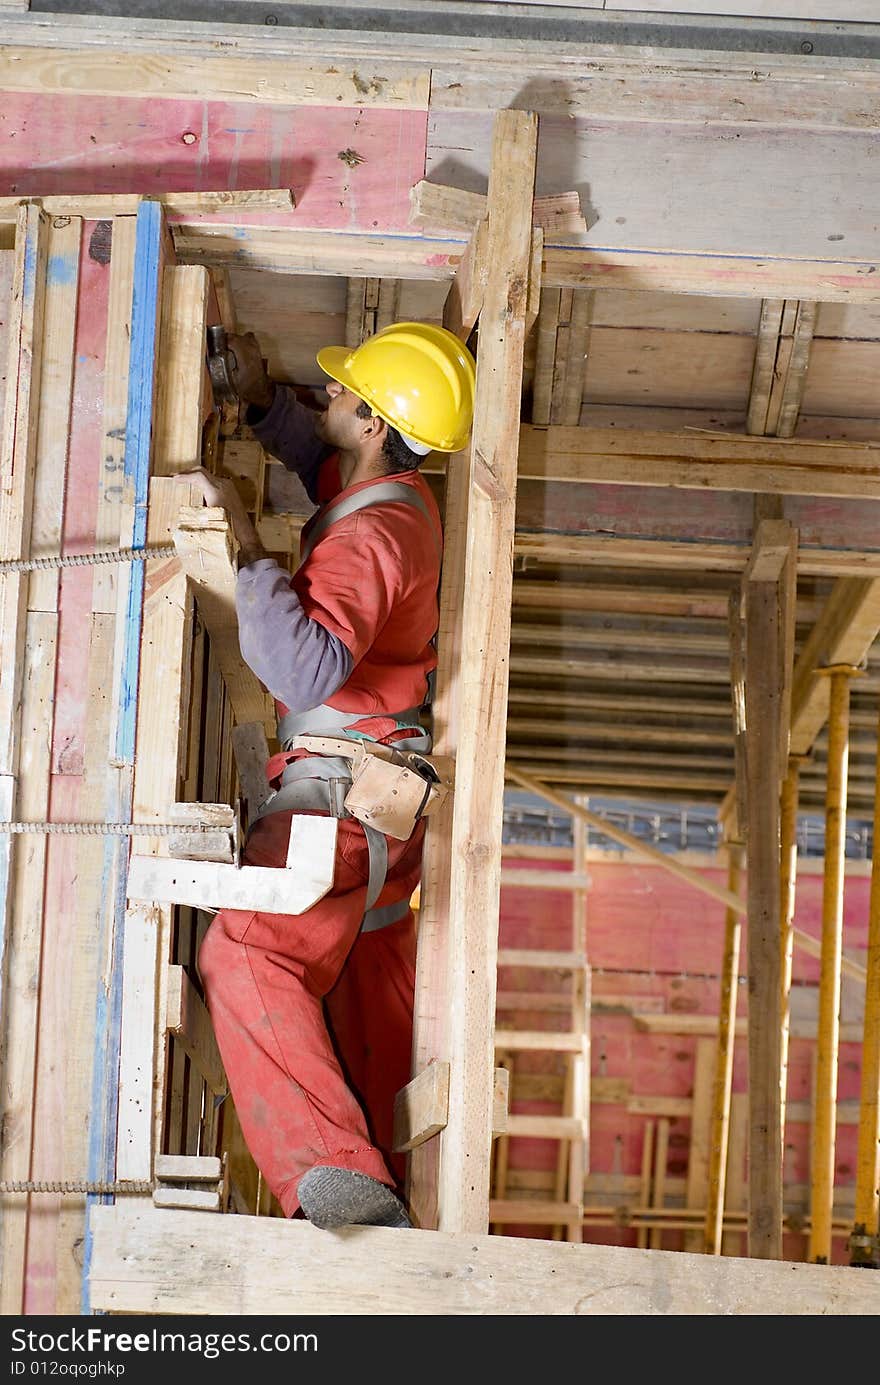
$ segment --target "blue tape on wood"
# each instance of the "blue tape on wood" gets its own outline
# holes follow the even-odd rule
[[[137,212],[124,466],[124,502],[132,507],[131,547],[143,547],[146,541],[157,338],[162,271],[163,208],[158,202],[143,202]],[[109,986],[98,988],[88,1165],[90,1181],[109,1181],[115,1178],[122,993],[124,929],[129,839],[107,838],[104,851],[101,919],[112,909],[113,927]],[[107,821],[128,822],[132,821],[132,794],[145,570],[144,563],[132,563],[128,570],[128,591],[115,743],[116,761],[122,768],[116,802],[109,805]],[[89,1313],[89,1274],[93,1244],[87,1216],[83,1273],[82,1312]],[[88,1197],[88,1206],[105,1199]]]

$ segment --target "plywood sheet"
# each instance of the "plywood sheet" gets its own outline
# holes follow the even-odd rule
[[[876,418],[880,415],[880,342],[821,339],[813,341],[802,404],[803,410],[808,413]]]
[[[752,336],[728,333],[658,331],[653,329],[592,328],[583,403],[660,404],[673,407],[742,408],[747,401],[754,354],[754,341]]]
[[[577,189],[589,231],[583,242],[600,246],[820,258],[869,258],[876,252],[876,189],[879,152],[874,132],[781,129],[765,126],[734,129],[720,126],[600,121],[547,115],[541,118],[539,137],[537,195]],[[476,191],[485,192],[491,113],[431,110],[428,124],[426,177]]]
[[[53,193],[200,190],[288,187],[295,193],[297,225],[365,230],[401,229],[407,225],[410,187],[424,175],[426,112],[383,109],[274,106],[208,100],[163,100],[75,95],[5,93],[3,100],[3,139],[0,143],[0,193],[34,195]],[[241,216],[256,223],[290,223],[290,213]]]

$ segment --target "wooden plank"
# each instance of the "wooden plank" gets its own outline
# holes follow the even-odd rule
[[[167,969],[165,993],[165,1025],[191,1060],[213,1094],[222,1095],[228,1091],[228,1084],[208,1010],[189,978],[184,967],[178,964],[171,964]]]
[[[97,95],[129,97],[133,91],[153,98],[267,103],[271,105],[363,106],[427,110],[430,72],[427,65],[402,64],[386,57],[377,63],[368,59],[351,72],[319,60],[316,65],[295,57],[278,60],[261,53],[252,57],[236,54],[232,61],[221,53],[191,54],[175,43],[173,53],[162,56],[134,49],[124,41],[116,47],[106,33],[100,49],[54,47],[45,53],[35,46],[4,45],[0,58],[0,86],[2,90],[32,92],[86,92]]]
[[[776,432],[774,428],[768,426],[768,416],[771,392],[773,387],[784,303],[778,299],[764,299],[756,338],[755,355],[750,387],[746,426],[748,432],[759,435]]]
[[[169,216],[187,216],[197,213],[213,213],[227,210],[244,211],[291,211],[295,205],[291,189],[262,189],[242,190],[224,189],[215,191],[149,193],[149,200],[161,202]],[[119,215],[134,216],[142,199],[139,193],[94,194],[90,193],[54,194],[23,199],[13,196],[0,196],[0,222],[14,222],[22,200],[37,201],[47,215],[54,217],[75,216],[90,220],[105,220]]]
[[[633,1019],[637,1029],[656,1034],[697,1035],[708,1035],[718,1033],[718,1017],[714,1015],[655,1014],[646,1012],[634,1012]],[[790,1031],[792,1038],[814,1041],[817,1037],[817,1024],[813,1021],[792,1020]],[[855,1022],[845,1022],[841,1024],[840,1042],[860,1043],[862,1038],[862,1025]],[[749,1022],[744,1018],[738,1018],[735,1025],[736,1038],[747,1036]]]
[[[47,838],[36,836],[18,842],[12,854],[4,1005],[2,1125],[4,1132],[0,1177],[34,1177],[34,1159],[40,1157],[35,1130],[39,1124],[40,979],[44,977],[44,913],[46,893]],[[60,552],[68,459],[81,222],[76,218],[47,228],[46,276],[39,378],[31,377],[36,403],[33,496],[29,542],[31,554]],[[18,777],[15,816],[27,821],[43,822],[50,818],[51,766],[58,629],[58,570],[24,576],[21,583],[27,595]],[[20,1239],[33,1231],[30,1200],[18,1196],[5,1204],[2,1248],[3,1280],[14,1302],[21,1295],[24,1251],[19,1256]],[[9,388],[11,403],[18,388],[18,369]],[[6,320],[14,337],[14,303]],[[43,1002],[43,1026],[51,1014]]]
[[[0,560],[29,555],[36,469],[49,223],[36,207],[25,207],[18,213],[12,291],[9,313],[7,382],[0,450]],[[43,856],[13,848],[10,835],[0,836],[0,991],[4,1012],[14,1014],[19,1024],[8,1025],[0,1041],[0,1072],[2,1076],[4,1136],[0,1167],[4,1178],[29,1178],[32,1154],[38,996],[33,978],[40,970],[41,916],[15,915],[16,882],[25,870],[42,872]],[[49,762],[44,741],[30,764],[22,739],[37,711],[42,712],[49,701],[55,648],[53,624],[41,631],[37,620],[33,627],[34,644],[28,649],[27,601],[29,582],[27,574],[8,574],[0,585],[0,807],[2,820],[15,820],[24,806],[44,811],[48,801]],[[28,1203],[17,1199],[6,1206],[0,1233],[0,1261],[3,1268],[0,1307],[4,1313],[21,1314],[24,1304]],[[20,1047],[10,1048],[13,1036]]]
[[[512,1137],[549,1138],[563,1140],[578,1140],[584,1138],[584,1125],[583,1118],[553,1115],[516,1115],[509,1116],[507,1133]]]
[[[592,292],[577,291],[572,294],[572,305],[569,320],[562,388],[554,402],[555,407],[551,411],[552,423],[564,426],[575,426],[579,424],[584,390],[587,356],[594,296]]]
[[[182,1156],[175,1154],[157,1154],[154,1163],[155,1178],[164,1182],[174,1182],[178,1181],[189,1182],[218,1182],[222,1177],[222,1160],[216,1156]]]
[[[580,873],[530,870],[526,872],[514,868],[502,869],[501,884],[508,887],[519,886],[530,888],[569,891],[583,889],[589,884],[589,877]],[[531,878],[525,879],[526,874]]]
[[[487,215],[487,199],[485,195],[422,180],[413,185],[410,191],[410,224],[426,232],[463,232],[467,234]],[[534,197],[532,207],[532,224],[546,231],[570,234],[586,230],[586,223],[580,209],[580,198],[577,191],[564,194]]]
[[[658,1120],[657,1137],[654,1155],[653,1190],[652,1209],[662,1209],[665,1201],[668,1170],[668,1159],[670,1124],[668,1117],[662,1116]],[[649,1244],[652,1249],[659,1249],[662,1245],[662,1230],[656,1224],[649,1235]]]
[[[109,295],[103,390],[103,420],[102,463],[99,473],[95,545],[100,551],[119,545],[124,489],[125,450],[134,273],[137,232],[137,215],[114,217],[112,228]],[[96,566],[93,579],[92,611],[116,614],[118,599],[117,586],[119,575],[114,563]]]
[[[209,274],[203,266],[170,266],[163,277],[163,299],[159,341],[159,375],[154,428],[154,456],[152,472],[154,476],[168,476],[197,467],[202,463],[202,433]],[[177,505],[195,503],[180,491]]]
[[[552,426],[544,429],[523,424],[520,431],[519,479],[726,490],[780,494],[847,495],[860,498],[880,498],[880,448],[873,444],[750,439],[736,433],[691,435],[626,429]]]
[[[535,949],[521,949],[501,948],[498,952],[498,967],[518,967],[572,971],[584,968],[586,959],[584,953]],[[530,875],[533,871],[511,870],[510,875]],[[548,872],[548,874],[568,876],[571,872]],[[506,874],[502,870],[502,884]],[[517,882],[527,884],[527,881]]]
[[[466,545],[461,567],[453,557],[454,580],[462,580],[458,641],[450,667],[463,679],[449,744],[438,738],[437,753],[455,753],[464,763],[480,761],[485,770],[475,779],[456,785],[450,813],[439,815],[429,831],[434,860],[427,859],[420,917],[419,953],[422,983],[426,972],[439,987],[429,1003],[445,1033],[432,1035],[427,1013],[422,1023],[417,1012],[414,1052],[416,1070],[426,1065],[428,1052],[450,1062],[450,1119],[440,1139],[439,1171],[413,1155],[410,1171],[410,1199],[420,1226],[434,1225],[432,1202],[437,1197],[437,1224],[442,1228],[482,1231],[487,1227],[494,1065],[491,1019],[494,1011],[504,778],[503,753],[512,572],[510,556],[515,520],[516,463],[538,118],[527,113],[504,111],[496,115],[489,193],[488,271],[482,309],[472,439],[467,458],[468,493],[466,529],[455,540]],[[431,887],[441,874],[449,882],[436,893],[442,900],[448,888],[449,912],[440,938]],[[440,951],[452,962],[444,982]]]
[[[562,1226],[578,1223],[582,1217],[582,1211],[578,1204],[556,1200],[534,1200],[518,1198],[505,1199],[492,1198],[490,1202],[490,1221],[495,1224]]]
[[[495,1033],[495,1044],[497,1049],[513,1052],[520,1051],[538,1051],[576,1053],[581,1051],[581,1035],[573,1032],[527,1031],[523,1030],[497,1029]]]
[[[764,519],[759,523],[743,578],[743,582],[779,582],[786,564],[791,557],[792,527],[786,520]]]
[[[82,220],[74,216],[51,224],[48,230],[47,283],[43,328],[43,349],[37,425],[37,451],[31,535],[31,555],[58,554],[61,549],[74,365],[74,339],[79,291],[79,269]],[[58,611],[58,571],[33,572],[29,577],[28,610]]]
[[[560,287],[546,287],[541,288],[537,332],[536,354],[532,382],[532,398],[531,421],[533,427],[547,427],[550,423],[557,336],[561,299]],[[534,437],[533,432],[522,426],[520,434],[520,444]],[[518,466],[520,476],[525,475],[521,469],[525,459],[521,456]]]
[[[393,1149],[398,1152],[405,1152],[417,1147],[438,1133],[446,1126],[448,1118],[450,1067],[449,1062],[435,1062],[430,1064],[399,1092],[394,1098],[394,1120]]]
[[[235,544],[226,513],[221,509],[181,505],[178,522],[173,532],[173,539],[179,559],[192,584],[216,659],[231,699],[236,721],[240,723],[261,722],[270,735],[275,731],[274,703],[242,658],[238,641],[238,627],[235,598],[237,576],[234,562]]]
[[[818,307],[816,303],[802,302],[797,305],[797,315],[792,338],[791,351],[785,375],[779,404],[775,430],[777,436],[790,437],[794,434],[805,391]]]
[[[548,533],[518,530],[514,542],[514,557],[528,561],[608,567],[613,564],[625,567],[658,569],[662,567],[679,572],[741,573],[748,558],[748,549],[739,543],[720,543],[702,539],[680,540]],[[880,554],[870,549],[855,549],[823,544],[822,548],[802,547],[799,553],[799,571],[803,576],[830,577],[853,577],[868,581],[880,575]]]
[[[443,308],[443,326],[466,342],[471,335],[482,306],[488,267],[487,257],[488,223],[482,218],[474,227],[449,289]]]
[[[157,1005],[157,968],[160,909],[152,904],[140,904],[127,909],[124,922],[123,967],[117,1142],[117,1177],[121,1179],[148,1180],[152,1177],[154,1112],[154,1034]]]
[[[852,1274],[848,1267],[765,1262],[671,1253],[662,1256],[632,1248],[562,1244],[531,1239],[431,1232],[402,1237],[389,1228],[362,1227],[356,1235],[327,1236],[306,1222],[275,1217],[222,1216],[209,1218],[182,1210],[172,1218],[150,1205],[123,1200],[114,1207],[91,1208],[94,1253],[89,1283],[95,1309],[118,1313],[154,1313],[174,1302],[176,1312],[227,1316],[284,1313],[295,1297],[301,1315],[374,1315],[385,1311],[415,1315],[619,1315],[631,1317],[636,1308],[657,1315],[872,1315],[880,1311],[880,1286],[871,1274]],[[201,1247],[197,1261],[190,1255],[192,1243]]]
[[[248,821],[253,821],[257,813],[270,794],[270,788],[265,772],[269,757],[268,745],[264,725],[258,721],[234,725],[232,732],[232,741],[241,796],[246,806]]]
[[[634,250],[544,244],[541,284],[576,289],[612,289],[753,298],[768,297],[871,304],[880,301],[880,287],[876,282],[878,263],[864,260],[822,260],[675,252],[662,249]],[[392,275],[405,279],[451,280],[465,248],[462,241],[453,237],[377,235],[334,231],[189,223],[181,221],[173,226],[175,249],[180,262],[203,262],[214,266],[263,268],[285,273]]]
[[[707,1203],[712,1107],[717,1045],[713,1039],[699,1039],[697,1043],[691,1116],[687,1179],[686,1204],[689,1208],[705,1208]],[[684,1233],[684,1250],[699,1252],[704,1249],[704,1232],[702,1228]]]

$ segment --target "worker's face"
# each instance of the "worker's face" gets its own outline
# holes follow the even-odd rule
[[[315,425],[315,432],[322,441],[341,450],[357,450],[378,420],[358,417],[357,411],[362,401],[352,392],[337,381],[329,380],[325,388],[329,399],[328,407],[319,415]]]

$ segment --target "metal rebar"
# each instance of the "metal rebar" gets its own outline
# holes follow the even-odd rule
[[[29,1194],[35,1193],[56,1194],[83,1194],[106,1195],[122,1193],[151,1193],[155,1186],[152,1182],[144,1180],[91,1181],[86,1180],[0,1180],[0,1194],[20,1193]]]
[[[70,822],[32,822],[0,821],[0,835],[31,834],[98,835],[130,835],[163,836],[192,833],[196,834],[232,830],[222,826],[207,824],[120,823]]]
[[[0,561],[0,575],[106,563],[137,562],[176,556],[176,550],[173,544],[141,548],[122,548],[75,554],[4,560]]]

